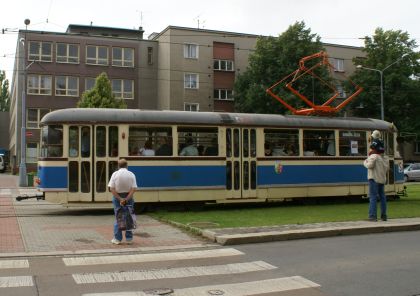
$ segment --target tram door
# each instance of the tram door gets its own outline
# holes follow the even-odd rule
[[[117,169],[117,165],[119,149],[118,144],[118,126],[69,126],[69,149],[68,153],[69,159],[69,201],[74,202],[103,202],[111,200],[111,195],[108,191],[107,185],[111,174]]]
[[[228,198],[252,198],[256,197],[256,130],[248,128],[228,128],[226,131],[226,185],[228,192]]]

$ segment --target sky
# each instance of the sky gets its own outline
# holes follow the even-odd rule
[[[363,46],[363,42],[360,38],[373,35],[376,28],[380,27],[386,30],[399,30],[407,32],[420,45],[420,1],[414,0],[387,1],[381,0],[211,0],[207,1],[173,0],[148,1],[140,0],[124,0],[120,1],[110,0],[16,0],[3,2],[1,9],[0,29],[5,29],[5,34],[0,34],[0,70],[6,71],[6,76],[11,82],[17,41],[17,31],[25,28],[24,19],[31,19],[27,30],[36,30],[58,32],[65,32],[69,24],[90,25],[135,29],[142,26],[145,31],[145,38],[153,32],[160,32],[169,25],[253,34],[277,36],[297,21],[304,21],[308,29],[320,36],[322,42],[358,46]]]

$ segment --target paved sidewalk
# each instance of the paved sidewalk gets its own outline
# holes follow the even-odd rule
[[[114,245],[109,242],[113,236],[113,225],[114,217],[111,202],[109,209],[67,208],[40,200],[33,199],[21,201],[16,201],[15,197],[19,195],[34,195],[37,191],[33,188],[20,188],[16,187],[17,177],[0,173],[0,257],[62,254],[118,252],[124,251],[166,249],[176,249],[202,247],[208,246],[209,241],[168,224],[160,222],[146,215],[137,215],[139,228],[134,231],[133,244]]]

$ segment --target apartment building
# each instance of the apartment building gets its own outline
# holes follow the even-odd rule
[[[143,29],[133,30],[113,28],[76,25],[69,25],[67,31],[63,33],[21,30],[18,37],[13,79],[11,89],[11,106],[10,111],[9,146],[12,170],[16,171],[20,158],[22,115],[26,116],[26,160],[28,171],[35,170],[39,147],[40,137],[39,122],[44,115],[52,110],[75,107],[84,91],[91,89],[94,85],[96,77],[103,72],[107,73],[108,77],[111,81],[114,95],[118,98],[123,98],[127,104],[128,108],[139,109],[156,109],[157,83],[157,71],[158,67],[157,54],[158,42],[151,40],[143,39]],[[22,112],[22,94],[26,88],[25,112]]]
[[[159,33],[154,33],[147,39],[143,39],[143,29],[136,30],[80,25],[69,25],[66,33],[47,32],[24,30],[20,31],[17,42],[14,76],[12,80],[10,119],[10,136],[9,145],[12,167],[16,173],[20,160],[20,138],[22,118],[22,93],[26,89],[26,104],[24,113],[26,117],[26,160],[28,171],[35,170],[40,138],[39,123],[42,117],[51,110],[75,107],[83,92],[93,87],[95,77],[105,71],[112,83],[113,93],[126,101],[128,108],[141,109],[204,111],[234,112],[233,88],[236,77],[245,71],[248,65],[248,58],[254,49],[258,36],[250,34],[169,26]],[[361,48],[331,44],[325,44],[325,48],[337,70],[337,80],[344,74],[349,76],[355,69],[351,58],[363,56]],[[343,91],[342,98],[347,97]]]

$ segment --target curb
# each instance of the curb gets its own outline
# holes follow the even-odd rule
[[[253,243],[279,241],[314,238],[319,238],[346,235],[355,235],[390,232],[403,231],[413,231],[420,230],[420,223],[387,223],[387,225],[380,225],[376,226],[366,225],[342,227],[340,228],[329,227],[314,229],[307,229],[283,231],[274,231],[253,233],[237,234],[217,234],[210,230],[206,230],[202,231],[202,235],[212,241],[222,245],[233,245]]]

